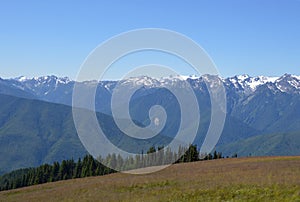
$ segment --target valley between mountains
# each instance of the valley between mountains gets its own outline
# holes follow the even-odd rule
[[[105,127],[113,143],[126,145],[129,141],[119,139],[120,132],[115,125],[110,105],[112,93],[116,85],[143,85],[132,98],[130,104],[130,114],[133,120],[142,125],[149,124],[148,110],[150,106],[158,104],[164,107],[168,115],[168,126],[164,132],[164,138],[163,143],[167,144],[176,132],[177,125],[180,121],[180,112],[177,101],[163,87],[167,85],[172,85],[178,88],[182,88],[184,82],[188,82],[192,88],[197,99],[201,115],[198,133],[193,143],[200,146],[210,124],[211,112],[210,96],[204,80],[220,79],[225,89],[227,105],[224,128],[216,148],[217,151],[221,151],[225,157],[235,154],[239,156],[300,155],[300,76],[286,74],[280,77],[268,77],[264,76],[252,77],[245,75],[241,75],[228,78],[222,78],[211,75],[205,75],[201,77],[189,76],[191,77],[176,76],[157,79],[148,77],[137,77],[119,81],[87,81],[79,83],[84,89],[97,84],[95,109],[100,124]],[[5,155],[0,155],[0,174],[20,168],[37,166],[41,164],[66,159],[82,157],[87,153],[79,139],[74,126],[72,114],[72,93],[75,82],[67,78],[59,78],[55,76],[47,76],[31,78],[20,77],[12,79],[0,79],[0,153]],[[152,145],[144,140],[143,145],[148,148]]]

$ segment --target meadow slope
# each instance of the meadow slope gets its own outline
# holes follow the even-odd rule
[[[176,164],[158,172],[144,175],[133,175],[121,173],[112,174],[104,176],[70,180],[44,184],[13,190],[0,192],[0,201],[300,201],[300,156],[292,157],[258,157],[214,160],[189,163]]]

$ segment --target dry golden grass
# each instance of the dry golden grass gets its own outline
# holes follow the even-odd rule
[[[0,201],[300,201],[300,156],[296,157],[258,157],[231,159],[224,159],[173,165],[165,169],[158,172],[144,175],[134,175],[119,173],[104,176],[79,179],[56,182],[13,190],[0,192]]]

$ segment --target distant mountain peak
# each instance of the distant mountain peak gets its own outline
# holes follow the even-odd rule
[[[250,91],[255,91],[257,88],[258,87],[267,83],[273,83],[281,77],[274,77],[260,76],[252,77],[248,75],[244,74],[246,75],[236,75],[236,76],[225,79],[226,80],[232,84],[236,89]]]
[[[19,81],[21,82],[25,82],[24,81],[28,80],[28,78],[24,76],[20,76],[13,79]]]
[[[291,92],[295,92],[295,91],[300,93],[300,76],[298,76],[290,74],[285,74],[279,78],[275,83],[276,87],[282,92],[287,92],[285,93]]]
[[[42,83],[47,83],[52,82],[66,84],[72,81],[67,77],[58,77],[54,75],[49,75],[51,76],[46,76],[34,77],[30,78],[25,76],[20,76],[9,80],[14,80],[20,82],[26,82],[30,81]]]

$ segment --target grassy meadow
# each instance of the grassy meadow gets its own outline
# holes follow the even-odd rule
[[[173,165],[155,173],[139,175],[135,175],[122,173],[117,173],[104,176],[86,178],[62,181],[0,192],[0,201],[254,201],[300,201],[300,156],[292,157],[255,157],[224,159],[177,164]]]

